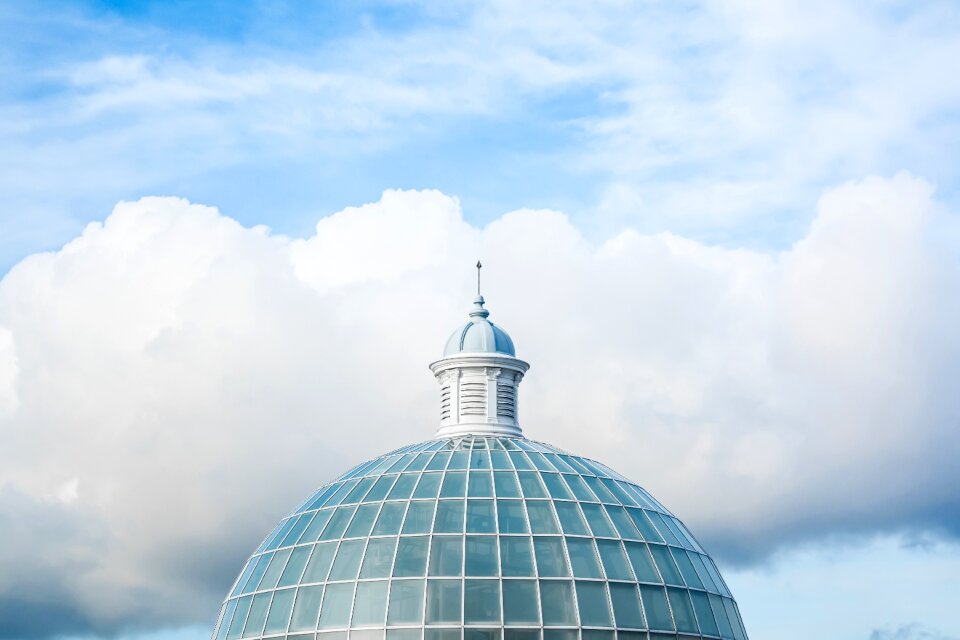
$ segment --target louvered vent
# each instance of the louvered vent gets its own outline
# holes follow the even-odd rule
[[[451,413],[451,389],[449,385],[442,387],[441,394],[441,421],[449,420]]]
[[[464,381],[461,385],[460,402],[460,411],[461,415],[486,415],[486,385],[482,382],[468,382]]]
[[[512,380],[497,381],[497,415],[512,419],[516,419],[516,389]]]

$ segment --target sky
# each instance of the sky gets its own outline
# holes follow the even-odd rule
[[[528,436],[605,462],[651,491],[688,525],[717,560],[738,601],[750,637],[778,639],[933,640],[960,639],[960,405],[955,382],[960,376],[960,89],[951,60],[960,60],[960,6],[953,2],[708,1],[700,2],[362,2],[356,3],[8,2],[0,6],[0,611],[0,640],[191,640],[209,637],[220,602],[247,556],[281,516],[352,464],[434,434],[438,391],[427,367],[469,308],[478,257],[492,320],[507,328],[531,369],[521,386],[521,421]]]

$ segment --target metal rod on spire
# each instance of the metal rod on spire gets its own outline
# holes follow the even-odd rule
[[[477,271],[477,295],[479,296],[481,295],[480,280],[480,273],[482,266],[481,261],[480,263],[479,259],[476,265]]]

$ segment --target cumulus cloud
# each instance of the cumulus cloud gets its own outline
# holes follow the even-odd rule
[[[936,204],[929,184],[907,175],[849,183],[824,195],[808,234],[780,254],[724,249],[670,234],[645,235],[626,228],[600,244],[589,241],[558,211],[520,209],[479,228],[464,222],[457,200],[436,191],[387,191],[379,201],[322,218],[310,238],[294,239],[243,226],[215,209],[168,197],[122,203],[59,251],[32,255],[15,266],[0,283],[0,517],[5,539],[0,560],[0,635],[13,637],[83,631],[115,632],[208,621],[246,554],[271,525],[315,487],[361,459],[434,433],[437,393],[426,366],[467,311],[476,256],[483,257],[492,318],[507,328],[532,368],[523,386],[522,420],[528,435],[605,461],[653,491],[723,558],[748,561],[796,541],[833,534],[916,529],[960,533],[956,428],[960,409],[952,385],[959,372],[960,332],[952,322],[960,306],[953,219]],[[18,627],[16,611],[49,611],[44,627]]]

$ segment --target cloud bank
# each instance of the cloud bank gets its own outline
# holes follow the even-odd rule
[[[214,209],[171,197],[120,203],[103,223],[95,223],[57,252],[31,255],[0,281],[0,587],[0,637],[46,636],[83,631],[110,633],[209,621],[242,560],[271,525],[310,491],[356,461],[434,433],[437,393],[427,366],[469,307],[475,258],[482,256],[491,317],[509,330],[532,368],[522,387],[522,422],[528,435],[602,460],[654,491],[722,560],[751,562],[794,543],[831,536],[910,530],[960,535],[960,515],[956,380],[960,371],[960,279],[955,218],[940,208],[925,181],[904,174],[846,184],[824,194],[805,237],[779,254],[720,248],[670,234],[645,235],[626,228],[599,244],[586,239],[561,212],[514,210],[480,229],[464,221],[458,201],[437,191],[386,191],[379,201],[322,218],[311,238],[295,239],[244,226]]]

